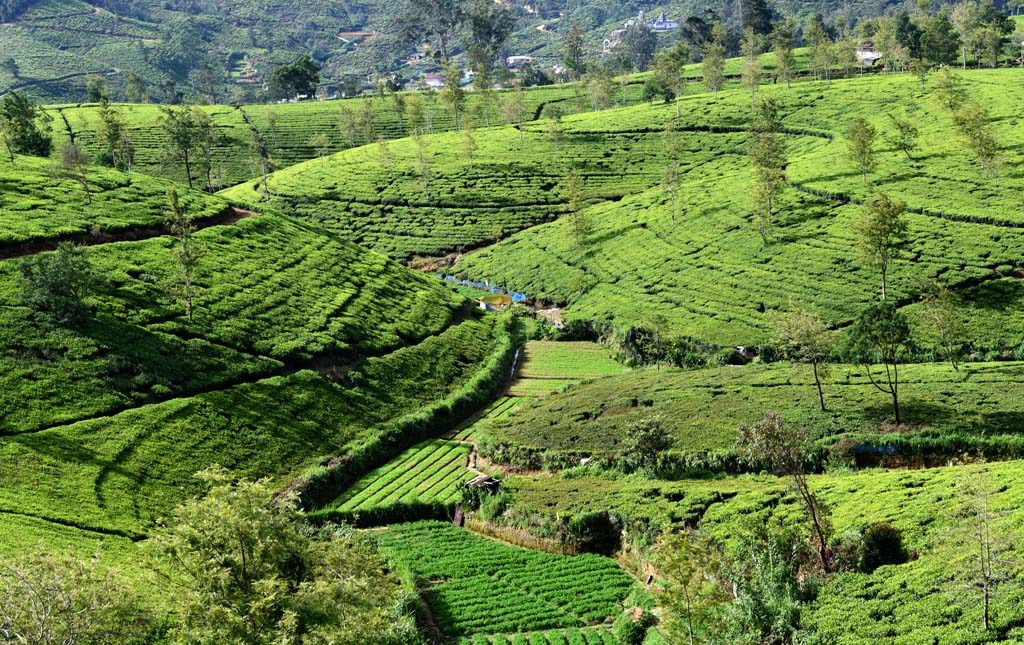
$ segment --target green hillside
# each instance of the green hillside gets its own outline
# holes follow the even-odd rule
[[[202,106],[216,129],[211,154],[213,182],[219,188],[240,184],[259,174],[259,159],[253,144],[255,132],[265,141],[273,167],[283,168],[358,145],[407,136],[412,129],[407,105],[420,100],[423,109],[418,128],[438,132],[454,129],[454,116],[433,92],[405,92],[385,97],[371,97],[294,103]],[[163,115],[159,104],[114,104],[134,149],[133,169],[148,174],[184,181],[185,173],[180,164],[167,163],[167,134],[158,126]],[[76,142],[93,157],[106,152],[99,106],[91,103],[50,106],[57,150],[74,135]],[[524,89],[521,97],[524,120],[533,120],[548,104],[558,104],[566,113],[586,109],[586,100],[577,97],[578,89],[570,84]],[[472,92],[467,95],[467,118],[478,127],[506,122],[498,103],[508,99],[510,92],[497,92],[487,97]],[[619,89],[617,95],[624,104],[640,101],[642,85],[635,83]],[[327,149],[321,149],[313,140],[319,135],[327,136]]]
[[[0,361],[3,365],[0,434],[0,514],[7,518],[0,534],[0,553],[16,553],[42,544],[54,551],[84,555],[97,551],[135,576],[145,576],[134,542],[144,538],[157,520],[203,488],[194,473],[216,463],[244,478],[269,477],[279,488],[331,458],[376,442],[383,431],[448,401],[467,388],[480,389],[493,378],[487,368],[507,352],[498,318],[479,319],[463,307],[464,301],[436,279],[412,272],[377,254],[271,212],[198,229],[193,242],[205,248],[196,273],[196,308],[192,322],[167,287],[175,273],[171,239],[160,227],[167,183],[141,176],[98,170],[91,207],[80,189],[24,194],[33,204],[34,226],[5,245],[8,259],[0,261]],[[95,281],[84,302],[89,311],[86,322],[73,328],[40,321],[26,306],[18,276],[20,264],[63,235],[99,225],[130,237],[83,239]],[[180,188],[186,208],[199,219],[222,210],[224,201]],[[5,172],[12,183],[40,181],[41,162],[21,158]],[[5,221],[22,222],[17,210],[3,210]]]
[[[965,305],[985,312],[974,320],[976,339],[991,343],[993,334],[1014,343],[1005,333],[1016,318],[1017,299],[1003,299],[998,309],[984,306],[988,286],[973,287],[976,283],[1013,277],[1020,240],[1022,180],[1015,104],[1020,86],[1012,82],[1016,71],[969,71],[965,76],[969,93],[989,106],[1004,162],[998,178],[989,178],[961,146],[950,117],[934,100],[934,76],[925,87],[909,76],[858,78],[832,83],[798,82],[790,92],[778,86],[761,89],[781,101],[784,125],[796,129],[788,138],[790,188],[783,193],[771,238],[764,244],[752,223],[749,197],[749,165],[739,133],[749,115],[749,96],[738,90],[685,98],[680,138],[686,147],[677,222],[673,222],[667,192],[659,185],[616,202],[596,205],[586,211],[593,228],[584,246],[577,245],[568,219],[531,229],[464,258],[455,269],[463,275],[490,281],[567,306],[562,316],[648,325],[655,316],[664,316],[676,333],[722,344],[753,344],[766,339],[766,311],[787,309],[792,301],[816,310],[834,324],[844,324],[878,293],[877,276],[860,260],[854,226],[863,211],[857,204],[879,189],[908,203],[909,242],[891,270],[892,291],[901,302],[914,302],[921,279],[936,278],[958,289]],[[844,155],[843,131],[852,116],[864,115],[885,135],[888,112],[911,117],[921,130],[921,150],[911,162],[883,142],[878,143],[880,164],[869,189]],[[655,139],[675,108],[657,105],[567,118],[567,138],[614,137],[639,131]],[[695,163],[709,148],[723,151],[705,163]],[[836,196],[838,202],[820,198],[807,190]],[[709,126],[725,130],[719,135],[702,131]],[[1012,295],[1016,285],[1010,283],[1001,292]]]
[[[957,507],[957,492],[967,475],[961,466],[932,469],[835,473],[812,478],[812,487],[831,510],[836,536],[863,531],[869,524],[886,521],[897,527],[916,559],[898,566],[883,566],[871,573],[849,572],[832,577],[801,616],[804,626],[823,642],[848,643],[1007,643],[1018,642],[1020,589],[1010,586],[993,604],[996,616],[992,630],[986,632],[980,628],[980,595],[964,589],[963,550],[971,547]],[[774,517],[793,527],[802,520],[798,499],[783,481],[766,476],[730,479],[665,482],[628,478],[607,479],[591,475],[564,477],[543,475],[516,477],[505,482],[520,520],[542,525],[543,519],[604,510],[616,514],[640,540],[655,527],[698,526],[725,549]],[[1024,485],[1024,464],[1016,461],[987,466],[995,493],[992,499],[995,532],[1014,531],[1022,520],[1019,501]],[[1021,574],[1016,543],[1006,552],[1007,572],[1014,579]]]
[[[498,462],[527,467],[558,466],[586,456],[620,458],[627,428],[642,419],[658,418],[673,438],[672,452],[695,468],[736,468],[734,448],[740,425],[754,423],[769,408],[810,428],[823,447],[832,448],[835,460],[852,463],[943,461],[965,452],[983,452],[993,457],[1020,456],[1019,424],[1023,414],[1020,363],[981,363],[964,365],[959,373],[946,364],[905,365],[901,370],[901,403],[908,428],[895,435],[891,426],[891,400],[875,389],[860,367],[831,365],[823,388],[828,411],[820,410],[811,367],[780,363],[694,370],[647,370],[588,382],[534,404],[484,426],[476,438],[482,454]]]

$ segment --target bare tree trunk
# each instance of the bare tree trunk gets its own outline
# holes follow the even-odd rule
[[[820,408],[823,412],[827,411],[823,395],[823,390],[818,371],[818,360],[812,361],[812,365],[818,396]]]

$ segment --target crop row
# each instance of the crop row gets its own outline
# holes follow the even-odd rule
[[[463,444],[441,440],[432,440],[409,449],[384,466],[369,473],[361,479],[334,503],[334,507],[344,511],[355,510],[397,502],[426,501],[448,501],[456,493],[458,483],[467,479],[466,456],[469,452],[469,447]]]
[[[467,635],[476,632],[510,632],[583,625],[601,621],[615,612],[619,602],[629,593],[633,582],[611,559],[590,555],[571,557],[524,550],[487,540],[445,523],[420,522],[391,527],[378,537],[381,548],[393,558],[409,566],[418,579],[431,582],[429,598],[444,631],[450,635]]]
[[[536,632],[512,634],[477,634],[471,637],[464,637],[458,641],[460,645],[613,645],[617,642],[608,629],[600,626],[577,628],[573,627],[542,632]]]

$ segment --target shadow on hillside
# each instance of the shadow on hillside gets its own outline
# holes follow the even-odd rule
[[[956,414],[954,409],[928,401],[916,400],[906,396],[900,401],[901,421],[903,425],[924,425],[935,426],[951,420]],[[893,419],[893,408],[891,404],[891,399],[886,398],[886,403],[869,405],[863,408],[865,419],[880,423],[891,423]]]

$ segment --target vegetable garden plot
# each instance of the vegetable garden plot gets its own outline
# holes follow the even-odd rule
[[[445,634],[451,636],[535,631],[553,628],[578,627],[601,623],[616,613],[633,586],[632,580],[613,560],[589,554],[570,557],[532,551],[509,546],[480,537],[449,524],[438,522],[419,522],[390,527],[376,535],[381,548],[391,558],[408,566],[427,587],[427,596],[439,625]]]
[[[467,459],[470,449],[469,445],[445,440],[432,440],[414,446],[383,466],[372,471],[359,480],[333,503],[329,507],[344,511],[355,511],[397,503],[432,502],[451,502],[458,497],[459,485],[470,478],[471,473],[467,468]]]

